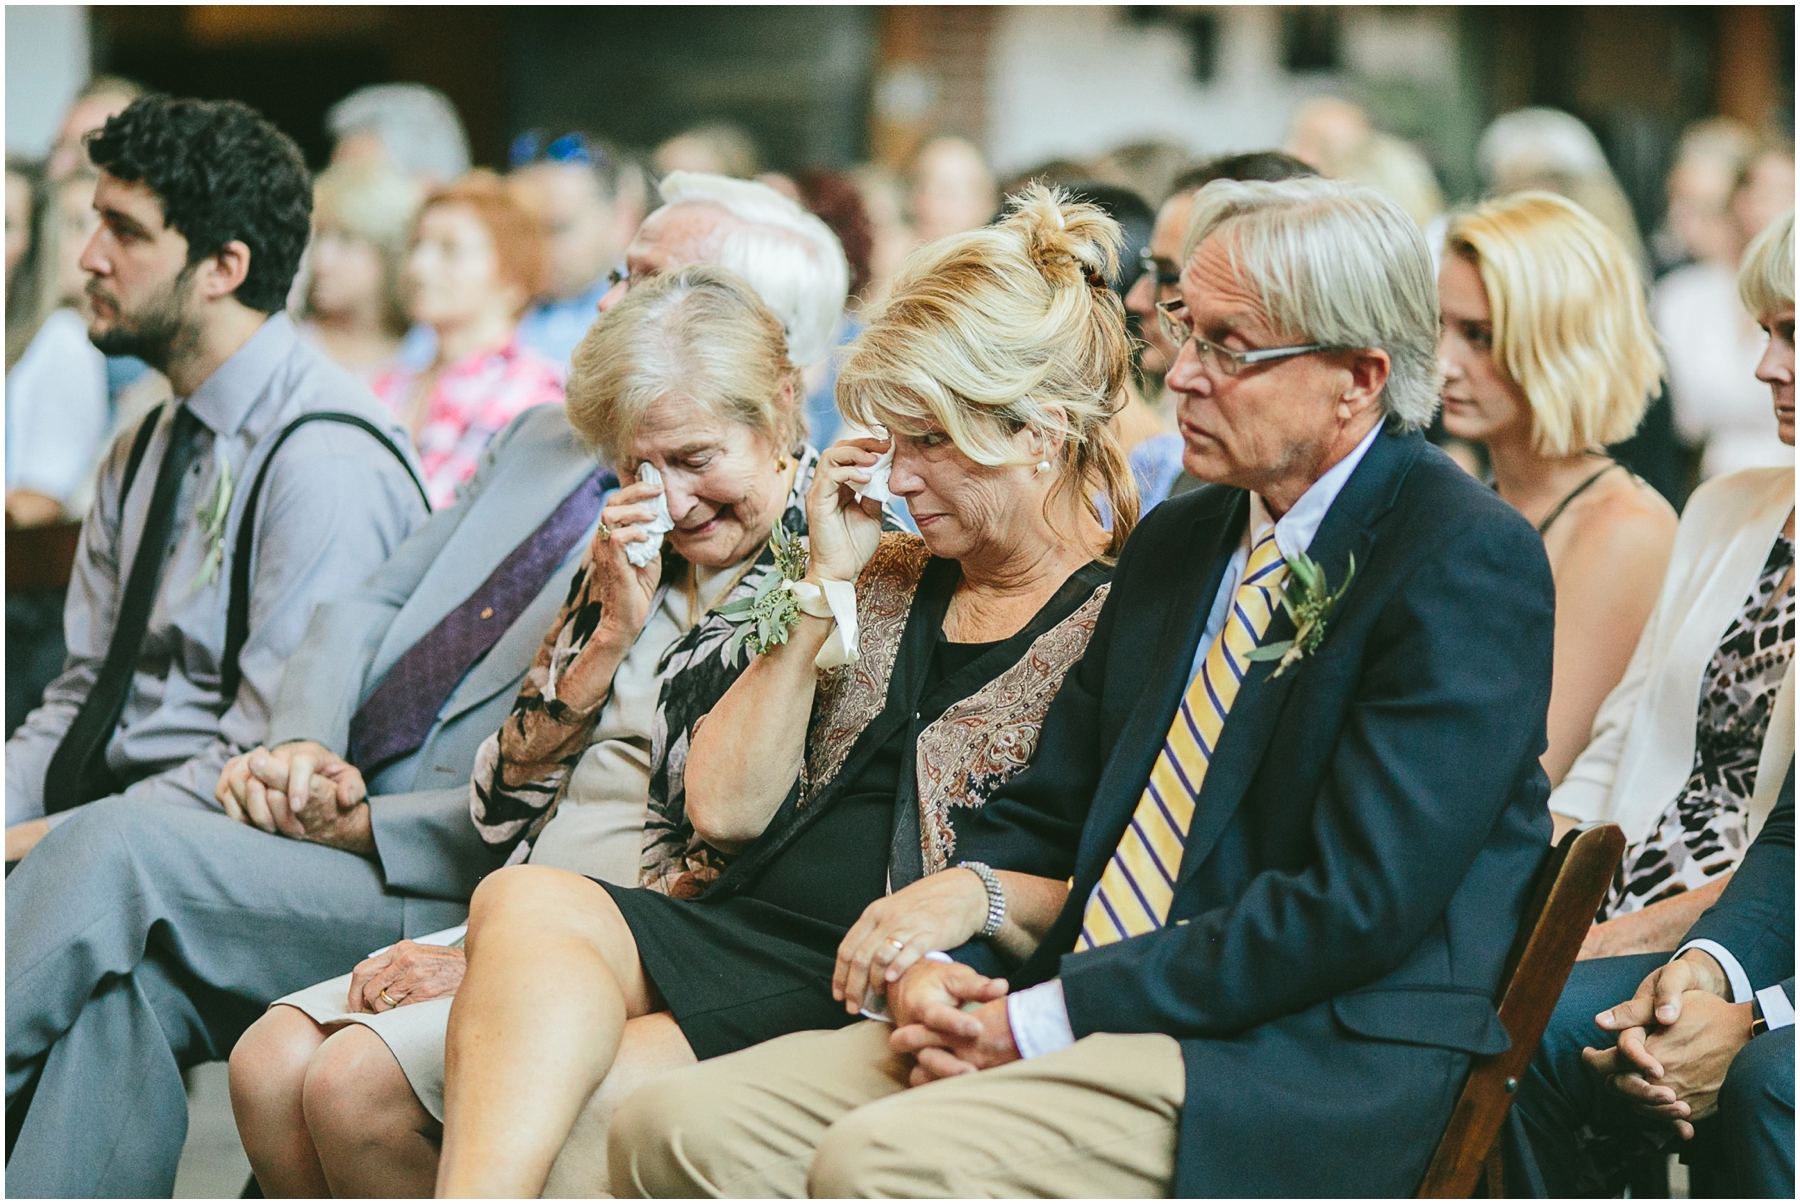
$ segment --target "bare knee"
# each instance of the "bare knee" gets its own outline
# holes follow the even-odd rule
[[[241,1123],[264,1111],[277,1110],[290,1114],[298,1107],[309,1065],[326,1035],[312,1019],[295,1007],[279,1006],[271,1008],[244,1033],[229,1056],[229,1083],[233,1108]]]
[[[417,1100],[394,1055],[375,1032],[362,1024],[350,1024],[337,1031],[321,1046],[308,1067],[303,1088],[303,1103],[306,1125],[321,1153],[380,1143],[385,1133],[416,1130],[420,1114],[429,1117]]]

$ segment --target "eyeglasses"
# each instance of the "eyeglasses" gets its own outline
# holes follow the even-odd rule
[[[1147,248],[1141,252],[1139,262],[1142,273],[1153,275],[1158,288],[1178,287],[1180,280],[1180,269],[1172,266],[1169,261],[1155,256]]]
[[[1189,339],[1194,342],[1201,368],[1213,375],[1236,377],[1251,367],[1310,353],[1336,349],[1326,344],[1314,343],[1239,351],[1216,344],[1198,336],[1184,312],[1184,302],[1173,300],[1156,303],[1156,307],[1165,337],[1179,351]]]
[[[529,130],[517,136],[510,147],[509,160],[512,168],[517,169],[539,162],[549,162],[590,167],[603,171],[609,165],[610,157],[605,147],[595,144],[582,131],[574,131],[546,141],[545,136],[536,130]]]

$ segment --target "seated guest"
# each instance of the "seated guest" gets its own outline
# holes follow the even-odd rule
[[[774,522],[805,533],[804,498],[817,455],[802,444],[797,369],[788,361],[781,324],[743,283],[717,269],[695,266],[646,281],[612,308],[577,349],[568,416],[577,431],[615,463],[657,466],[665,481],[627,484],[601,512],[601,527],[505,723],[477,754],[473,794],[474,825],[499,859],[516,851],[533,863],[589,873],[624,886],[661,881],[666,866],[642,862],[647,804],[680,831],[680,775],[671,775],[666,758],[687,748],[689,731],[737,675],[739,665],[705,654],[731,633],[717,606],[752,593],[774,561],[768,547]],[[272,1195],[422,1195],[430,1192],[436,1161],[426,1137],[442,1118],[444,1025],[463,965],[460,948],[416,954],[402,945],[406,960],[385,959],[284,1000],[247,1033],[233,1053],[233,1096],[241,1134],[260,1183]],[[625,557],[659,494],[674,520],[666,554],[639,567]],[[352,768],[338,793],[351,806],[365,793]]]
[[[1525,1140],[1522,1183],[1539,1196],[1617,1195],[1618,1165],[1671,1136],[1692,1140],[1700,1121],[1718,1138],[1709,1152],[1696,1151],[1692,1160],[1713,1173],[1714,1195],[1792,1199],[1794,1192],[1794,776],[1791,761],[1774,807],[1721,896],[1684,935],[1678,952],[1603,958],[1577,964],[1542,1040],[1516,1104]]]
[[[110,420],[105,357],[89,340],[83,293],[88,277],[79,264],[97,221],[92,205],[96,180],[91,171],[75,172],[55,184],[44,179],[40,168],[9,160],[7,171],[9,224],[17,218],[17,255],[10,243],[7,282],[7,364],[5,382],[6,521],[12,527],[40,525],[83,513],[83,495],[105,445]]]
[[[493,176],[477,173],[428,195],[415,225],[404,273],[412,319],[434,331],[436,351],[428,367],[416,371],[400,364],[374,377],[371,387],[412,432],[425,473],[426,488],[435,509],[448,505],[476,470],[483,447],[526,408],[563,401],[562,373],[554,363],[520,345],[515,335],[519,317],[547,278],[544,242],[537,223]]]
[[[1136,518],[1126,466],[1108,427],[1130,364],[1122,310],[1102,279],[1117,259],[1118,227],[1092,207],[1036,187],[993,227],[947,237],[911,257],[843,367],[839,395],[854,421],[886,424],[894,440],[889,488],[907,501],[922,535],[880,535],[873,500],[854,501],[854,487],[872,483],[883,443],[846,440],[826,453],[808,500],[811,592],[783,642],[765,650],[697,733],[686,763],[688,818],[704,850],[650,830],[672,857],[693,867],[672,895],[613,887],[547,868],[523,867],[492,875],[472,900],[468,975],[451,1011],[440,1192],[537,1196],[582,1107],[618,1061],[655,1055],[661,1067],[711,1058],[795,1029],[845,1026],[898,969],[925,952],[985,940],[970,954],[991,967],[1029,952],[1061,904],[1076,831],[1049,814],[1042,830],[990,848],[990,865],[968,862],[962,836],[992,791],[1032,759],[1044,707],[1094,630],[1106,565]],[[697,899],[685,886],[721,854],[733,858]],[[844,657],[854,642],[861,658],[821,676],[815,667],[827,647]],[[1111,537],[1100,524],[1093,493],[1107,492],[1116,522]],[[842,594],[856,581],[853,631]]]
[[[352,967],[372,949],[461,922],[474,884],[501,863],[471,822],[469,780],[478,745],[501,726],[590,541],[608,481],[558,406],[532,408],[494,440],[462,503],[431,517],[360,589],[319,606],[276,691],[267,748],[213,761],[209,776],[245,823],[181,801],[108,799],[78,815],[8,880],[7,998],[9,1097],[49,1052],[59,1061],[56,1195],[169,1195],[188,1115],[180,1070],[224,1055],[270,1000]],[[746,277],[789,328],[827,327],[843,305],[840,249],[808,215],[757,185],[743,186],[765,197],[760,225],[709,203],[675,203],[647,219],[631,251],[639,280],[748,246]],[[349,754],[373,797],[352,807],[285,809],[284,787],[308,799],[314,768],[338,774]]]
[[[1551,194],[1527,192],[1490,202],[1451,221],[1439,275],[1444,429],[1453,437],[1486,445],[1496,491],[1542,534],[1558,591],[1556,649],[1544,767],[1554,787],[1587,742],[1596,712],[1625,670],[1666,570],[1676,525],[1675,513],[1655,490],[1608,456],[1603,448],[1630,437],[1659,381],[1663,365],[1631,254],[1615,235],[1574,203]]]
[[[1050,706],[1032,766],[998,790],[963,834],[958,855],[978,858],[1026,833],[1086,820],[1068,901],[1030,959],[1002,982],[963,965],[917,962],[888,995],[896,1022],[795,1035],[647,1083],[613,1117],[610,1160],[617,1194],[848,1196],[1401,1196],[1416,1190],[1473,1056],[1507,1048],[1491,999],[1549,829],[1540,756],[1550,684],[1553,587],[1541,542],[1527,523],[1422,438],[1436,404],[1437,306],[1429,252],[1415,223],[1393,202],[1369,190],[1322,180],[1211,184],[1199,193],[1183,252],[1179,303],[1167,307],[1188,471],[1214,484],[1161,504],[1129,539],[1089,648]],[[1302,625],[1276,599],[1284,586]]]
[[[397,354],[409,320],[400,280],[409,237],[421,197],[414,183],[397,173],[365,164],[329,168],[314,181],[314,223],[302,329],[339,365],[368,379],[386,368]]]
[[[381,564],[423,515],[404,436],[364,388],[299,340],[282,307],[307,236],[310,187],[298,147],[258,115],[238,104],[149,97],[136,101],[88,143],[101,172],[94,199],[102,224],[82,256],[93,319],[89,334],[101,351],[137,354],[169,376],[178,397],[109,451],[75,564],[66,613],[69,652],[65,671],[6,746],[7,860],[17,860],[76,809],[110,795],[207,807],[222,749],[261,741],[280,668],[317,603],[347,590]],[[254,524],[254,564],[240,567],[230,552],[245,522]],[[307,412],[350,412],[366,431],[332,420],[285,429]],[[247,587],[244,612],[227,621],[238,573]]]
[[[644,215],[645,183],[638,167],[600,140],[576,130],[546,141],[541,134],[528,131],[513,142],[508,185],[541,225],[547,256],[546,291],[519,322],[518,341],[567,371],[573,352],[594,321],[598,302],[612,286],[611,272],[622,263],[625,250]]]
[[[1582,951],[1585,958],[1669,950],[1718,895],[1749,842],[1746,820],[1766,815],[1794,745],[1794,494],[1791,470],[1750,468],[1706,483],[1687,501],[1666,579],[1623,678],[1599,709],[1589,742],[1549,801],[1559,832],[1577,823],[1602,820],[1620,823],[1628,841],[1621,868]],[[1772,390],[1779,435],[1791,445],[1794,437],[1793,265],[1791,216],[1777,223],[1747,250],[1740,275],[1740,297],[1768,333],[1768,347],[1756,373]]]
[[[453,102],[438,90],[416,82],[364,86],[333,105],[326,115],[326,125],[333,141],[331,165],[372,165],[400,172],[426,189],[445,186],[467,174],[471,163],[468,137]]]

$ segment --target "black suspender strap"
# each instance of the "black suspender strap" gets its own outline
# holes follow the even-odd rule
[[[124,506],[154,433],[163,409],[160,405],[142,420],[133,440],[124,471],[120,493],[120,516],[123,517]]]
[[[240,519],[232,557],[225,646],[221,663],[221,701],[226,708],[231,705],[241,684],[240,656],[249,634],[250,580],[254,545],[256,509],[270,468],[285,441],[301,427],[312,422],[331,422],[360,428],[374,438],[398,460],[415,486],[428,513],[431,508],[426,491],[403,451],[375,425],[360,416],[344,412],[316,411],[299,415],[279,433],[255,477]]]

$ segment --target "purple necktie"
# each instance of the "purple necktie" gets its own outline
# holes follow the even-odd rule
[[[516,547],[475,591],[396,661],[358,710],[350,723],[348,757],[367,777],[422,746],[445,702],[466,674],[534,600],[598,514],[604,493],[618,485],[615,474],[598,470],[583,481],[529,537]]]

